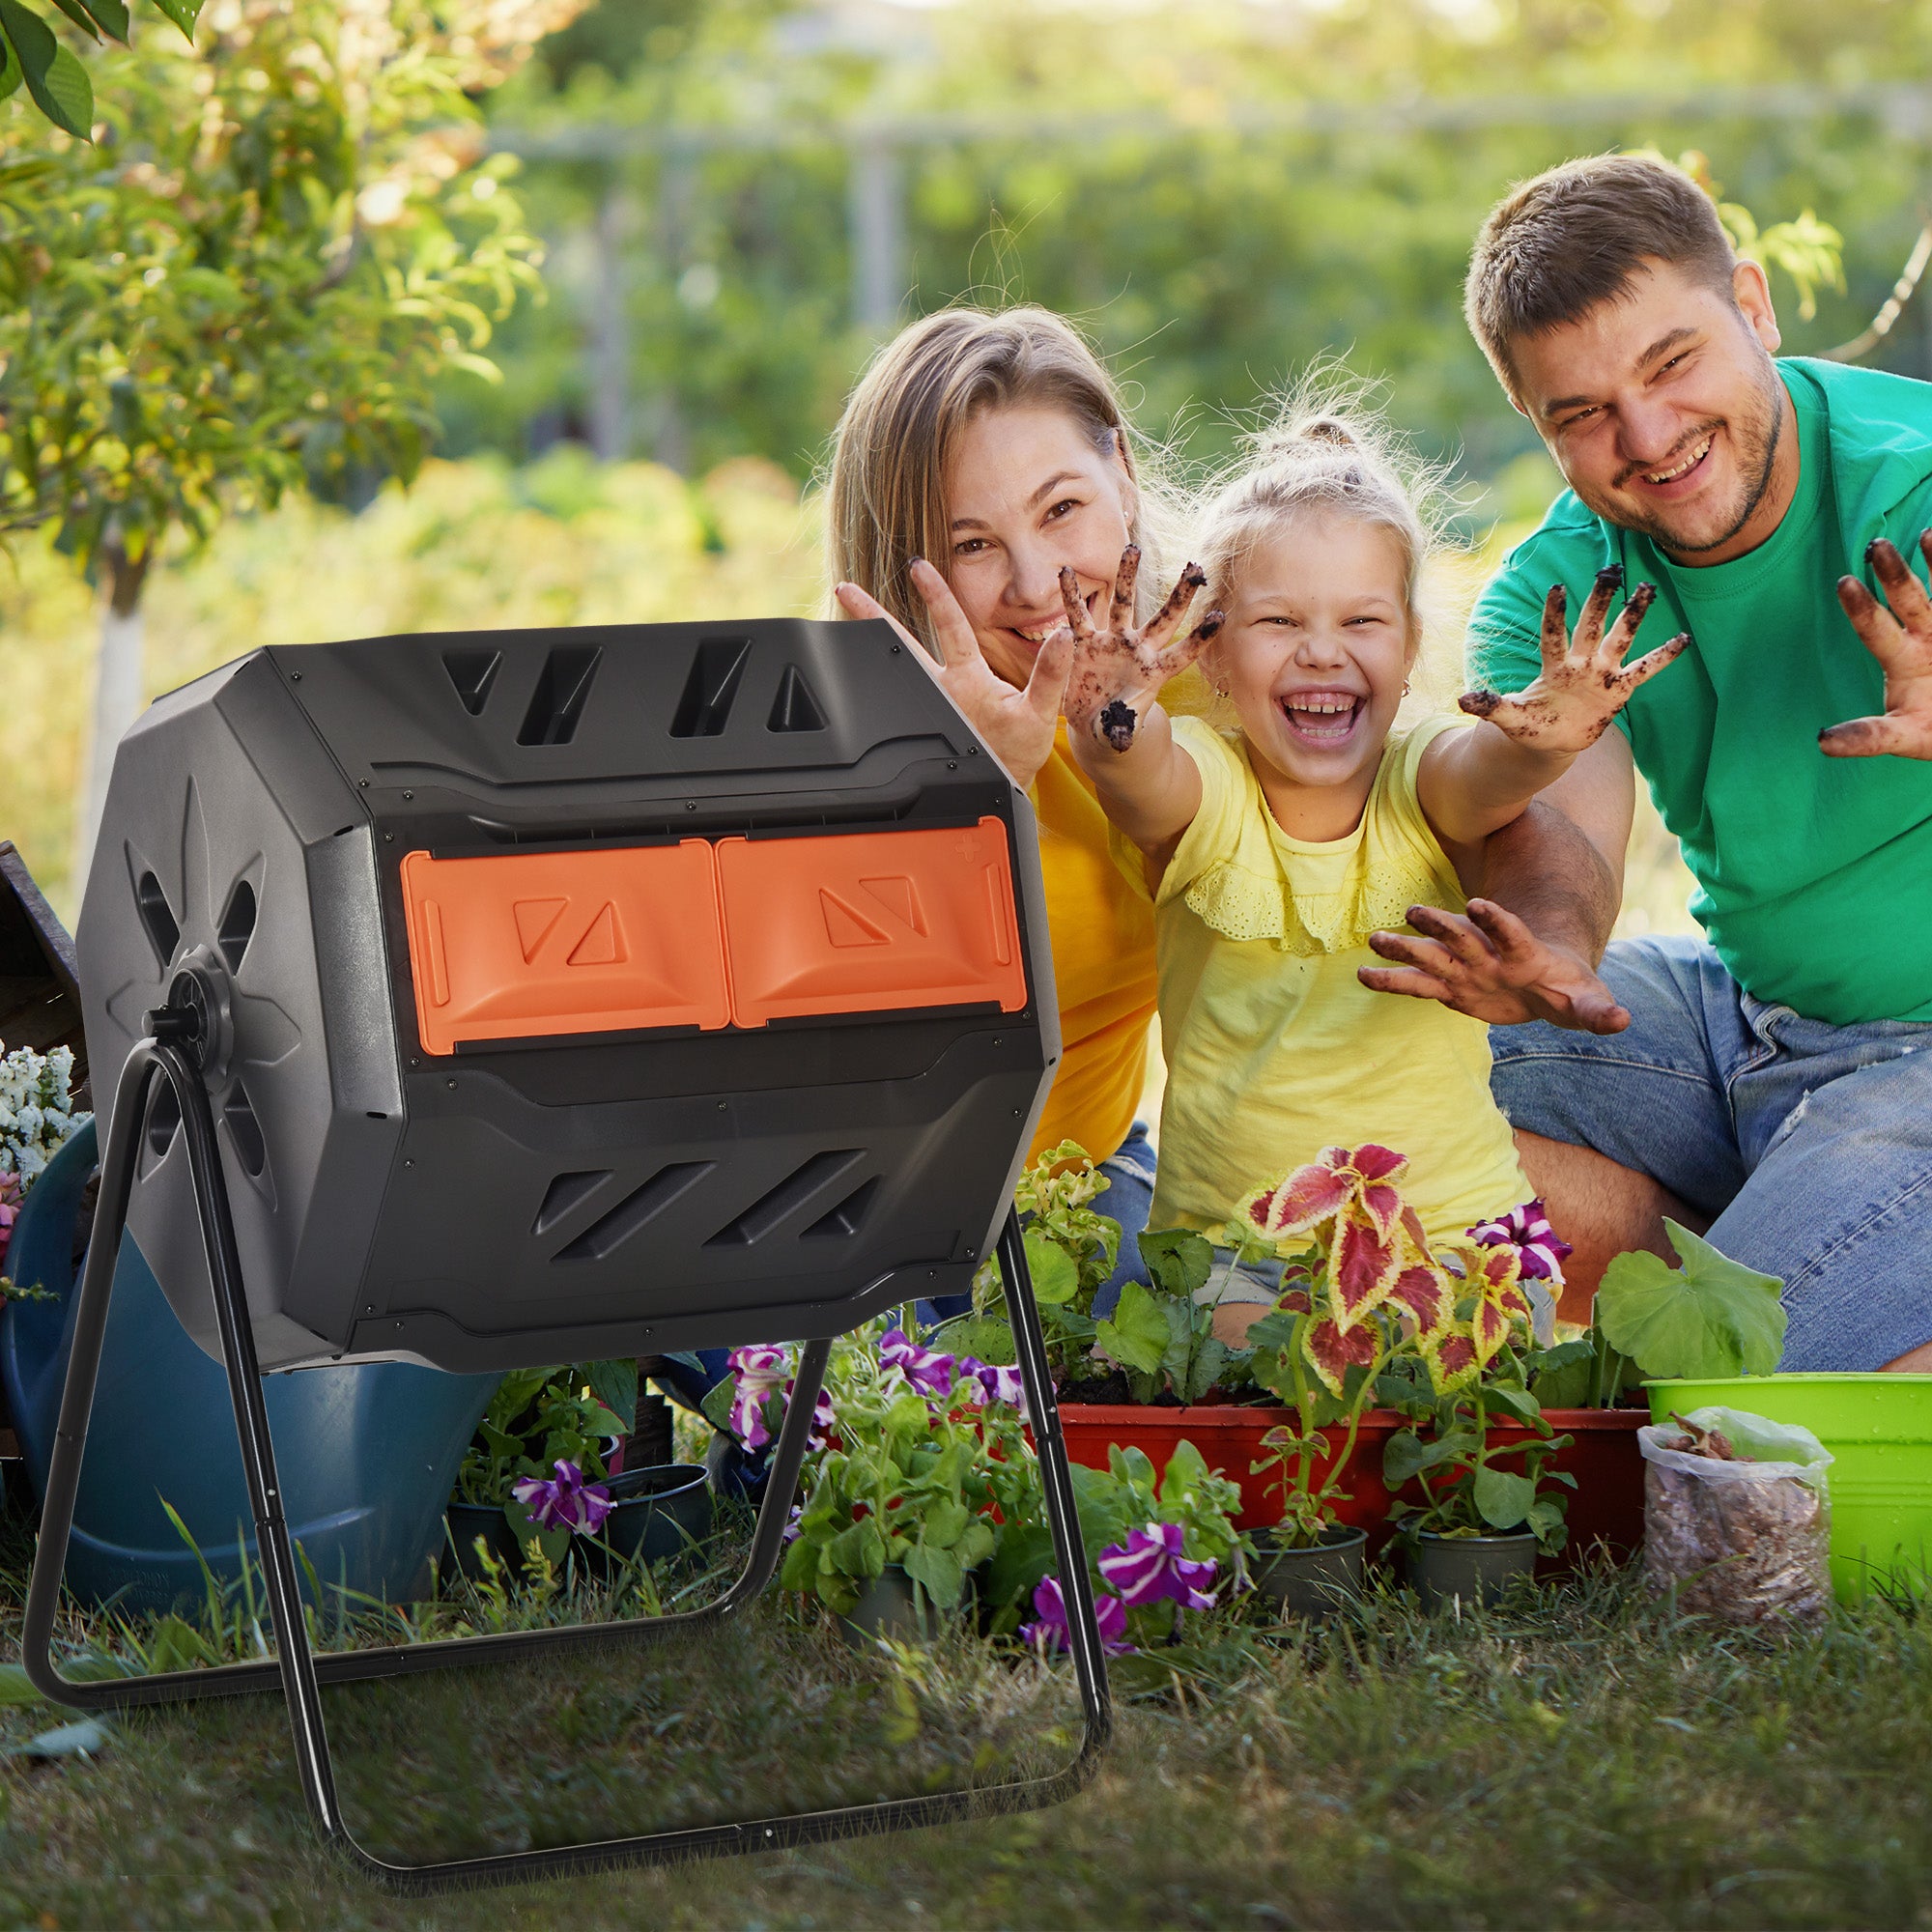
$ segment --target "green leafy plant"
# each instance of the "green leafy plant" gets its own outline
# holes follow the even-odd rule
[[[1057,1382],[1075,1375],[1093,1347],[1099,1326],[1093,1314],[1094,1295],[1116,1269],[1121,1236],[1120,1224],[1089,1205],[1109,1183],[1083,1148],[1069,1140],[1044,1151],[1021,1173],[1013,1201],[1025,1223],[1024,1247],[1046,1343],[1050,1368]],[[946,1345],[986,1362],[1007,1365],[1016,1360],[997,1260],[990,1257],[975,1275],[973,1315],[946,1324],[941,1333]]]
[[[1384,1448],[1382,1479],[1392,1492],[1414,1481],[1425,1500],[1419,1505],[1398,1496],[1390,1506],[1390,1519],[1407,1540],[1427,1531],[1456,1538],[1532,1531],[1546,1553],[1557,1553],[1567,1539],[1567,1497],[1551,1491],[1576,1488],[1576,1477],[1548,1467],[1550,1459],[1575,1439],[1552,1430],[1532,1388],[1539,1356],[1525,1334],[1514,1334],[1498,1348],[1478,1377],[1445,1391],[1435,1389],[1415,1360],[1393,1362],[1378,1380],[1378,1400],[1409,1416],[1409,1426],[1394,1435]],[[1529,1435],[1504,1445],[1492,1433],[1497,1423],[1520,1425]]]
[[[534,1541],[553,1561],[560,1560],[570,1542],[570,1529],[540,1526],[511,1492],[520,1479],[549,1479],[558,1460],[573,1463],[585,1478],[596,1482],[607,1474],[606,1452],[630,1430],[637,1401],[638,1378],[635,1359],[520,1370],[507,1375],[490,1404],[459,1469],[454,1499],[470,1504],[500,1506],[521,1546]]]
[[[1212,1307],[1196,1304],[1194,1293],[1208,1283],[1214,1265],[1214,1246],[1203,1236],[1188,1229],[1150,1232],[1139,1239],[1140,1252],[1151,1284],[1126,1283],[1113,1315],[1095,1323],[1093,1350],[1125,1372],[1133,1402],[1147,1405],[1167,1394],[1184,1406],[1201,1402],[1217,1386],[1248,1382],[1251,1350],[1232,1349],[1212,1335]]]
[[[33,103],[47,120],[77,140],[91,141],[94,122],[94,95],[87,70],[60,42],[46,17],[16,0],[0,0],[0,101],[16,93],[23,83]],[[96,44],[104,37],[128,46],[132,25],[126,0],[55,0],[60,12]],[[191,45],[202,0],[152,0],[156,8]]]
[[[1596,1324],[1605,1344],[1650,1377],[1697,1379],[1772,1375],[1780,1359],[1787,1320],[1780,1298],[1782,1282],[1729,1259],[1709,1242],[1671,1220],[1664,1223],[1680,1264],[1674,1269],[1657,1256],[1641,1251],[1621,1254],[1609,1263],[1596,1296]]]

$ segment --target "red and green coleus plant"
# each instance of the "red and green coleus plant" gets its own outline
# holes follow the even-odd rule
[[[1398,1191],[1407,1161],[1389,1150],[1370,1143],[1354,1151],[1338,1147],[1254,1194],[1228,1232],[1243,1260],[1281,1260],[1283,1289],[1273,1310],[1250,1327],[1252,1378],[1293,1411],[1295,1421],[1271,1429],[1262,1439],[1272,1456],[1253,1472],[1275,1466],[1282,1473],[1283,1512],[1275,1540],[1285,1548],[1312,1547],[1335,1522],[1364,1413],[1377,1403],[1383,1374],[1397,1359],[1412,1359],[1432,1385],[1449,1387],[1474,1354],[1474,1342],[1456,1317],[1457,1282],[1429,1250],[1422,1224]]]
[[[1575,1489],[1576,1478],[1548,1464],[1574,1438],[1556,1433],[1544,1414],[1536,1383],[1588,1360],[1594,1350],[1584,1341],[1557,1344],[1545,1316],[1548,1296],[1532,1298],[1521,1249],[1511,1239],[1489,1244],[1480,1229],[1442,1246],[1461,1273],[1450,1282],[1454,1310],[1446,1335],[1433,1352],[1389,1363],[1378,1380],[1378,1399],[1409,1419],[1384,1447],[1382,1479],[1392,1492],[1413,1482],[1423,1494],[1420,1504],[1397,1496],[1389,1519],[1409,1541],[1423,1532],[1459,1537],[1532,1532],[1546,1553],[1555,1554],[1566,1540],[1566,1499],[1555,1488]],[[1499,1444],[1492,1432],[1499,1422],[1526,1432]]]

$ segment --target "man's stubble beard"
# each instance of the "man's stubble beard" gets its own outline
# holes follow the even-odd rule
[[[1627,506],[1594,502],[1578,491],[1586,506],[1614,526],[1647,537],[1672,555],[1691,558],[1730,544],[1757,512],[1770,490],[1783,428],[1784,387],[1768,354],[1762,358],[1758,400],[1762,408],[1749,418],[1726,418],[1721,425],[1730,431],[1736,443],[1740,471],[1747,480],[1736,513],[1719,534],[1696,543],[1684,541],[1660,518],[1632,516]]]

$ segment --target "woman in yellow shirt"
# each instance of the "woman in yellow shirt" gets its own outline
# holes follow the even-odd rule
[[[1152,911],[1111,860],[1109,826],[1091,782],[1071,756],[1061,716],[1072,640],[1046,641],[1065,619],[1059,573],[1068,567],[1094,611],[1103,612],[1123,546],[1151,544],[1153,504],[1114,384],[1085,342],[1059,317],[1030,306],[994,313],[959,306],[913,323],[880,351],[852,393],[837,432],[830,474],[829,557],[839,606],[849,617],[888,619],[934,661],[937,680],[1032,799],[1037,818],[1064,1054],[1031,1154],[1072,1138],[1095,1157],[1110,1184],[1094,1205],[1123,1226],[1120,1267],[1099,1297],[1103,1313],[1140,1265],[1135,1236],[1146,1228],[1155,1161],[1135,1109],[1144,1087],[1156,984]]]

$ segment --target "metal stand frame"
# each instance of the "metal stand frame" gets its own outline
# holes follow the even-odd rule
[[[287,1701],[303,1792],[317,1828],[364,1872],[405,1891],[511,1882],[540,1875],[766,1850],[983,1814],[1030,1809],[1068,1798],[1086,1783],[1112,1727],[1108,1686],[1065,1446],[1017,1217],[1009,1212],[997,1245],[1042,1480],[1085,1721],[1082,1746],[1067,1767],[1047,1776],[976,1789],[410,1866],[377,1859],[355,1841],[340,1816],[319,1687],[526,1656],[548,1649],[649,1637],[727,1618],[756,1597],[774,1577],[831,1347],[826,1340],[805,1345],[744,1573],[717,1602],[699,1609],[656,1617],[315,1655],[308,1641],[213,1115],[197,1064],[194,1016],[167,1008],[149,1017],[151,1034],[134,1046],[120,1077],[94,1227],[73,1321],[72,1343],[25,1614],[21,1653],[28,1677],[46,1696],[83,1711],[268,1690],[278,1679]],[[76,1684],[57,1673],[51,1645],[111,1293],[151,1086],[164,1075],[178,1097],[278,1654],[276,1660]]]

